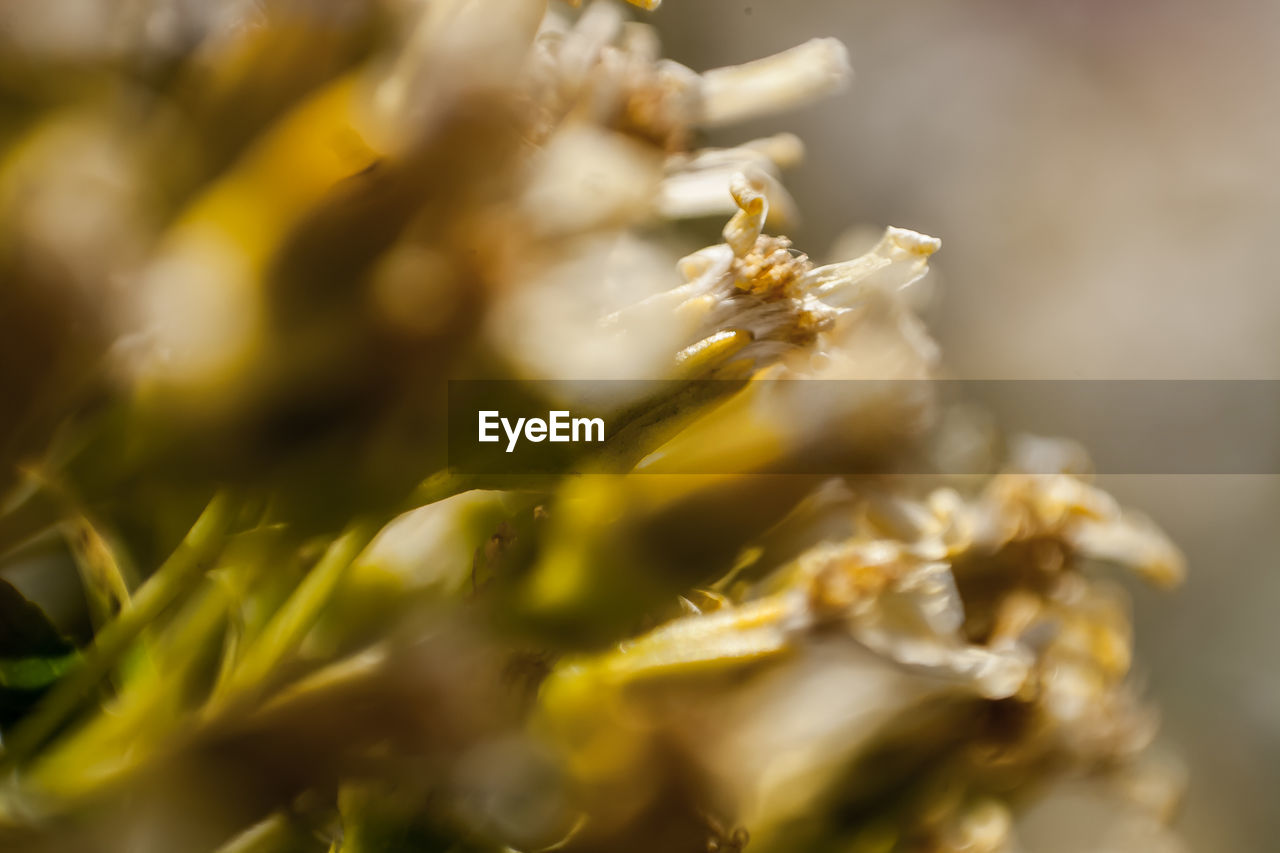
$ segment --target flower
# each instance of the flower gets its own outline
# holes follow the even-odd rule
[[[574,14],[540,0],[394,0],[344,5],[152,2],[124,15],[122,30],[72,32],[64,43],[30,10],[10,15],[31,100],[2,151],[0,315],[17,318],[0,387],[8,411],[0,482],[17,483],[0,509],[0,568],[39,555],[67,572],[66,601],[111,594],[76,652],[16,589],[4,594],[22,625],[0,638],[0,702],[4,708],[0,840],[30,850],[354,850],[380,846],[590,850],[1012,850],[1035,795],[1084,778],[1156,844],[1176,798],[1176,774],[1146,762],[1155,722],[1131,683],[1132,633],[1125,595],[1092,567],[1115,562],[1162,586],[1182,578],[1182,556],[1154,526],[1083,478],[1008,453],[981,476],[905,475],[911,464],[954,449],[959,420],[933,390],[941,355],[907,297],[941,241],[894,226],[858,258],[820,265],[782,236],[797,217],[781,176],[804,152],[789,133],[720,148],[698,147],[701,133],[832,93],[850,79],[845,48],[822,38],[747,64],[699,72],[662,58],[655,32],[602,1]],[[442,453],[449,381],[502,378],[524,395],[552,395],[544,379],[657,380],[589,386],[625,422],[581,468],[625,474],[460,475]],[[687,225],[724,215],[720,242],[697,249]],[[1065,457],[1054,444],[1017,442],[1040,461]]]

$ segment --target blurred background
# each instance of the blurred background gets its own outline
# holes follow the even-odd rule
[[[797,246],[820,258],[853,225],[896,225],[919,230],[944,240],[934,264],[936,292],[928,317],[953,374],[965,378],[1145,378],[1280,379],[1280,298],[1271,250],[1280,221],[1280,4],[1243,0],[1210,3],[1191,0],[981,0],[960,4],[941,0],[768,2],[764,0],[671,0],[656,14],[668,55],[697,69],[742,62],[818,36],[836,36],[850,48],[856,79],[850,91],[790,116],[784,124],[804,139],[809,155],[786,179],[806,219],[792,233]],[[1280,827],[1274,796],[1280,789],[1280,548],[1274,520],[1280,512],[1280,477],[1261,476],[1103,477],[1121,501],[1145,508],[1184,547],[1192,569],[1189,582],[1171,597],[1135,588],[1139,667],[1164,711],[1164,739],[1189,767],[1191,784],[1180,826],[1194,850],[1274,850]],[[727,143],[777,131],[773,119],[711,141]]]

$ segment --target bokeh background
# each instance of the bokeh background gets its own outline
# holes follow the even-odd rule
[[[804,138],[809,156],[786,179],[806,218],[793,232],[797,246],[820,258],[851,226],[901,225],[943,238],[934,266],[937,292],[928,316],[954,375],[966,378],[1280,379],[1280,295],[1272,252],[1280,222],[1280,4],[1250,0],[1125,0],[897,0],[804,0],[671,0],[656,14],[668,55],[697,69],[745,61],[818,36],[837,36],[851,51],[856,83],[841,96],[715,140],[727,142],[772,133],[782,124]],[[1134,588],[1140,673],[1163,708],[1164,739],[1191,771],[1181,828],[1194,850],[1274,851],[1280,838],[1280,536],[1280,476],[1105,477],[1103,482],[1124,502],[1145,508],[1185,547],[1191,580],[1171,597]]]

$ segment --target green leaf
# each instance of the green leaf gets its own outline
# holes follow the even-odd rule
[[[11,584],[0,579],[0,727],[8,727],[23,717],[46,690],[77,663],[79,656],[72,646],[60,633],[40,608],[28,600]]]
[[[6,581],[0,579],[0,659],[16,659],[34,657],[54,657],[61,656],[72,650],[73,646],[61,634],[40,608],[25,598],[19,590]]]
[[[0,659],[0,688],[7,690],[28,691],[37,691],[46,688],[68,671],[79,661],[79,655],[75,651],[59,657],[33,657],[17,659]]]

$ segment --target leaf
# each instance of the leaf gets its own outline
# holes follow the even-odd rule
[[[11,659],[31,657],[62,656],[74,647],[61,634],[40,608],[24,597],[18,589],[6,581],[0,579],[0,659]]]
[[[0,659],[0,689],[23,691],[38,691],[46,688],[68,671],[79,661],[79,655],[74,651],[59,657],[32,657],[16,659]]]
[[[10,583],[0,580],[0,728],[12,725],[30,710],[46,689],[76,665],[79,655],[38,606],[29,601]]]

